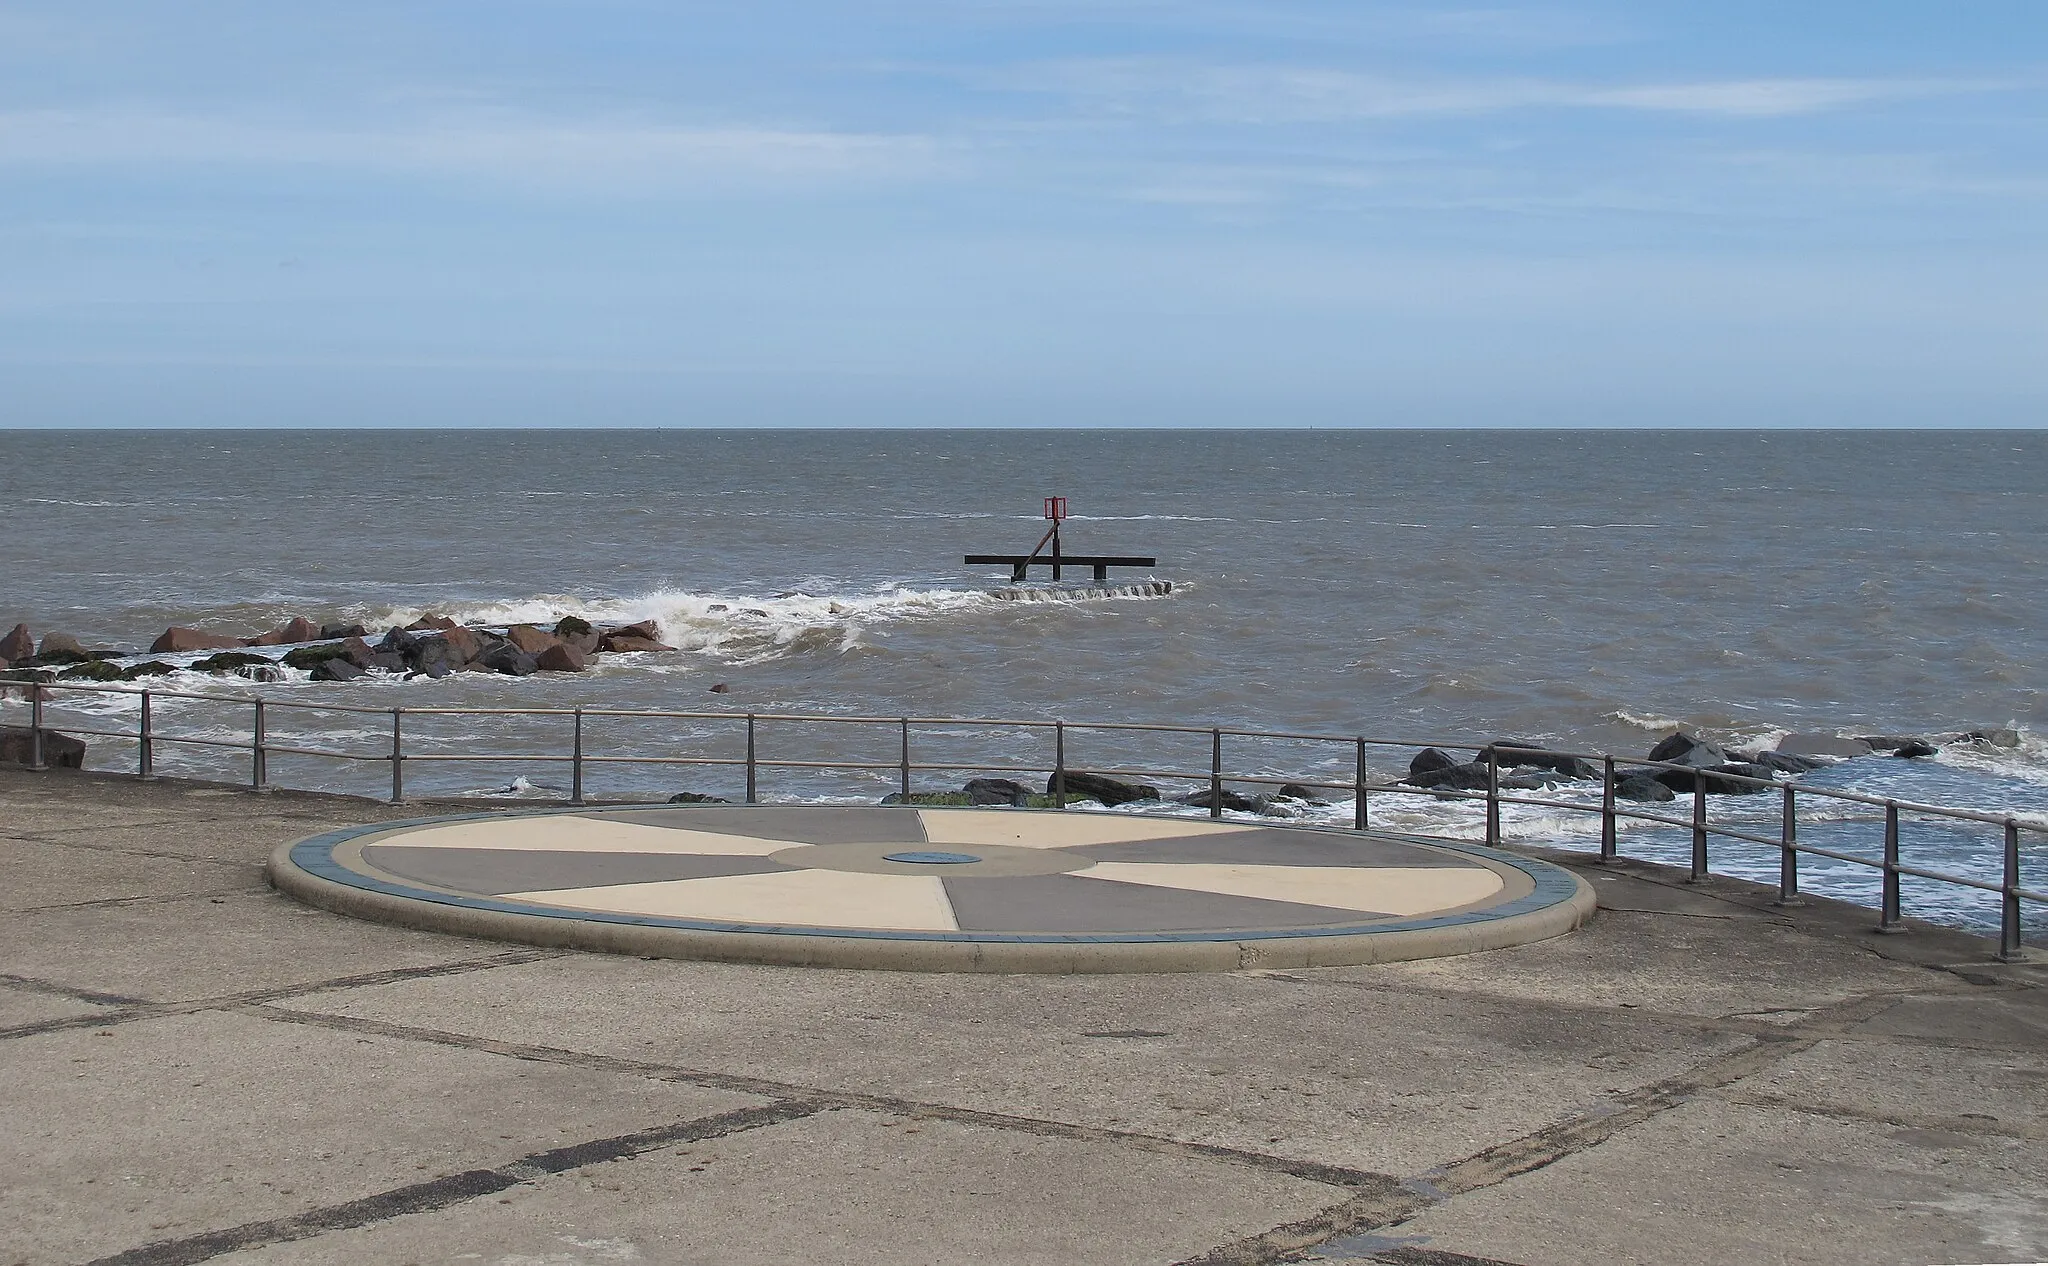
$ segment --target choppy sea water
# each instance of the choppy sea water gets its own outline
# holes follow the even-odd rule
[[[162,686],[388,707],[569,707],[1133,721],[1476,743],[1502,736],[1635,756],[1677,726],[1738,746],[1769,746],[1786,731],[1939,736],[1986,726],[2018,730],[2019,747],[1949,747],[1927,761],[1866,758],[1806,776],[1806,782],[2043,819],[2048,803],[2040,666],[2048,636],[2048,435],[2022,432],[1085,432],[669,431],[0,433],[0,479],[11,526],[0,538],[0,623],[69,631],[91,645],[140,649],[172,622],[249,635],[298,614],[379,626],[438,611],[469,622],[656,619],[678,654],[605,657],[586,675],[265,685],[180,673]],[[1172,596],[999,601],[1003,571],[964,567],[964,553],[1028,551],[1047,495],[1069,498],[1068,551],[1156,555]],[[409,752],[567,751],[561,719],[496,720],[408,717]],[[590,721],[591,753],[739,756],[737,725]],[[1069,736],[1069,764],[1206,770],[1209,740],[1079,730]],[[412,792],[560,795],[567,781],[559,764],[413,764]],[[762,732],[763,757],[897,760],[895,730],[783,726]],[[917,759],[1049,764],[1045,734],[960,727],[919,734]],[[736,767],[668,768],[593,766],[589,795],[647,796],[683,789],[737,795]],[[1907,821],[1908,862],[1996,878],[1996,834]],[[1235,742],[1231,767],[1341,785],[1351,774],[1349,747]],[[273,733],[388,751],[385,717],[272,710]],[[1481,831],[1474,806],[1388,796],[1372,803],[1375,824],[1469,837]],[[893,769],[838,774],[775,770],[764,795],[871,798],[895,787]],[[1803,841],[1874,854],[1883,815],[1846,803],[1802,823]],[[386,768],[275,756],[271,777],[295,785],[377,792]],[[1990,896],[1912,881],[1907,911],[1983,926],[1996,912]],[[157,700],[158,728],[205,738],[246,734],[247,712]],[[1590,848],[1597,818],[1510,807],[1511,835]],[[1809,858],[1807,888],[1873,901],[1872,872]],[[1715,797],[1713,820],[1774,836],[1777,800]],[[1686,832],[1640,823],[1623,831],[1625,853],[1682,858]],[[1775,878],[1776,850],[1716,841],[1715,868]],[[166,748],[163,772],[232,772],[232,753]],[[133,724],[133,697],[52,710],[102,727]],[[134,746],[97,739],[93,766],[132,767]],[[1373,749],[1375,776],[1398,777],[1411,747]],[[2048,855],[2028,837],[2030,883],[2048,885]],[[1349,822],[1345,796],[1316,813]]]

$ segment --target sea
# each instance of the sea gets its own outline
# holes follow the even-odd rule
[[[0,431],[0,626],[67,631],[91,647],[140,652],[169,624],[251,636],[297,616],[383,628],[435,612],[474,624],[655,621],[673,652],[599,657],[585,673],[314,682],[295,670],[272,683],[179,670],[151,687],[376,711],[268,710],[272,743],[388,755],[391,708],[404,715],[409,794],[556,800],[568,790],[569,717],[436,715],[439,708],[586,709],[587,796],[743,795],[738,763],[630,765],[626,758],[742,759],[745,715],[1065,721],[1069,768],[1151,770],[1168,799],[1206,785],[1215,728],[1368,739],[1372,778],[1392,782],[1420,746],[1512,739],[1637,758],[1675,729],[1743,749],[1770,748],[1788,733],[1932,738],[1931,758],[1860,757],[1802,776],[1801,783],[2048,821],[2048,433],[2019,431],[781,430]],[[763,799],[869,801],[898,787],[903,726],[773,721],[756,732]],[[919,722],[913,744],[919,789],[948,789],[985,768],[1043,782],[1053,739],[1046,728]],[[1351,821],[1352,743],[1229,737],[1226,768],[1327,789],[1287,809],[1311,821]],[[965,566],[966,553],[1029,553],[1052,496],[1066,497],[1065,553],[1155,556],[1156,566],[1012,585],[1007,568]],[[1906,816],[1900,842],[1908,865],[1997,880],[2000,832]],[[1472,839],[1484,830],[1476,805],[1386,792],[1368,799],[1374,825]],[[280,753],[268,765],[274,783],[365,794],[388,794],[389,764]],[[165,736],[247,741],[248,707],[157,697],[151,723]],[[1801,841],[1875,857],[1882,810],[1811,800]],[[1906,913],[1974,928],[1996,926],[1996,894],[1910,879]],[[1517,804],[1504,817],[1510,839],[1576,849],[1596,845],[1597,816]],[[51,725],[128,731],[140,712],[132,693],[52,702]],[[241,779],[249,755],[226,747],[160,744],[158,772]],[[1808,857],[1803,888],[1874,905],[1874,870]],[[1691,836],[1681,826],[1629,821],[1620,834],[1623,854],[1682,862]],[[1714,823],[1775,840],[1779,799],[1713,796]],[[1776,847],[1715,839],[1714,870],[1775,881]],[[89,767],[133,769],[133,740],[93,737]],[[2048,836],[2023,832],[2027,883],[2048,889]],[[1092,728],[1086,723],[1184,725],[1200,733]],[[605,709],[709,714],[655,719],[598,716]],[[2028,937],[2048,937],[2048,910],[2028,906]],[[2010,731],[1997,743],[1955,741],[1971,730]],[[13,698],[0,717],[21,724],[28,704]],[[1170,803],[1117,811],[1203,813]]]

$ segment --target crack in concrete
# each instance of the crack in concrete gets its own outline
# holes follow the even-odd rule
[[[380,1223],[405,1215],[442,1209],[582,1167],[638,1156],[677,1145],[725,1137],[814,1115],[830,1106],[794,1098],[614,1137],[599,1139],[533,1153],[493,1169],[470,1170],[293,1215],[147,1244],[94,1260],[87,1266],[190,1266],[221,1255]]]
[[[0,983],[27,991],[110,1007],[127,1007],[149,1005],[143,1000],[123,995],[76,988],[56,982],[9,973],[0,973]]]

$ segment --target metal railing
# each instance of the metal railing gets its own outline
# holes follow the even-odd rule
[[[1710,873],[1710,841],[1717,838],[1778,850],[1780,903],[1799,900],[1801,857],[1818,857],[1880,871],[1879,930],[1903,928],[1902,879],[1910,877],[1998,894],[2000,903],[1998,957],[2008,962],[2023,959],[2021,902],[2048,903],[2048,893],[2022,884],[2022,832],[2048,837],[2048,825],[1995,814],[1650,760],[1522,747],[1147,723],[994,718],[895,717],[591,708],[390,708],[77,683],[0,683],[0,704],[18,692],[29,698],[32,766],[46,764],[46,735],[54,733],[132,740],[138,744],[137,776],[156,777],[158,748],[167,744],[247,751],[251,789],[269,788],[271,756],[286,755],[388,765],[390,803],[404,803],[408,763],[561,764],[570,772],[569,805],[584,805],[586,773],[594,766],[682,766],[744,769],[746,803],[759,803],[764,770],[892,772],[903,796],[912,795],[914,774],[935,772],[1044,775],[1055,808],[1068,806],[1068,741],[1073,732],[1199,736],[1210,740],[1207,769],[1089,767],[1090,772],[1114,778],[1155,778],[1207,784],[1209,816],[1223,816],[1226,781],[1273,786],[1303,784],[1351,792],[1353,830],[1370,830],[1372,797],[1407,796],[1483,802],[1485,843],[1503,843],[1502,809],[1516,805],[1600,816],[1599,860],[1618,858],[1621,822],[1636,821],[1690,831],[1690,880]],[[436,717],[568,719],[566,753],[407,751],[406,721]],[[1910,865],[1901,860],[1901,823],[1904,816],[2002,828],[2002,878],[1995,882]],[[587,732],[592,721],[627,718],[744,727],[743,756],[592,753]],[[893,728],[897,758],[889,761],[763,757],[762,732],[772,724]],[[1045,764],[914,760],[913,734],[938,727],[1042,734],[1050,741]],[[1371,750],[1425,748],[1475,753],[1487,776],[1483,790],[1373,781],[1367,758]],[[389,746],[355,751],[279,742],[271,738],[270,713],[278,708],[379,717],[388,722]],[[1799,841],[1799,803],[1815,800],[1880,808],[1884,823],[1881,861]],[[1281,774],[1231,771],[1225,763],[1225,739],[1297,742],[1349,750],[1350,779],[1336,784],[1326,773]],[[1576,759],[1598,767],[1602,798],[1597,806],[1502,788],[1502,753],[1544,763]],[[46,726],[45,703],[58,691],[139,696],[136,726],[118,730],[66,725],[58,732]],[[156,725],[154,702],[168,698],[250,709],[247,739],[165,733]],[[1782,797],[1778,830],[1773,836],[1711,822],[1707,811],[1709,781]],[[1682,770],[1690,779],[1690,816],[1676,817],[1618,804],[1617,789],[1630,773]]]

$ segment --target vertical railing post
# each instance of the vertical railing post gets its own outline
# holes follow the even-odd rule
[[[403,709],[395,708],[391,710],[391,785],[390,804],[404,803],[404,796],[402,722]]]
[[[1222,746],[1222,733],[1220,728],[1213,728],[1209,812],[1212,819],[1220,819],[1223,813]]]
[[[900,730],[900,755],[899,766],[901,794],[907,804],[912,794],[911,786],[912,780],[910,734],[910,724],[907,717],[899,720]]]
[[[1693,787],[1693,798],[1690,872],[1688,882],[1698,882],[1704,879],[1708,872],[1707,814],[1706,810],[1707,780],[1706,770],[1697,767],[1692,769]]]
[[[138,724],[138,776],[145,779],[153,777],[154,751],[152,704],[151,691],[143,690],[140,697],[141,708]]]
[[[1616,796],[1615,758],[1610,754],[1604,756],[1602,802],[1601,833],[1599,860],[1603,862],[1614,860],[1617,855],[1617,842],[1618,826]]]
[[[584,802],[584,720],[582,708],[578,706],[573,709],[570,804],[581,806]]]
[[[1366,741],[1359,736],[1355,742],[1354,783],[1354,829],[1363,832],[1369,827],[1366,755]]]
[[[44,715],[43,691],[40,683],[33,682],[27,687],[31,702],[31,756],[30,767],[37,770],[45,768]]]
[[[750,713],[746,715],[746,735],[745,768],[746,782],[745,803],[754,804],[758,802],[757,767],[757,749],[756,744],[757,722],[756,714]]]
[[[2009,818],[2004,824],[2003,878],[2001,885],[2001,921],[1999,959],[2006,962],[2021,961],[2025,956],[2021,939],[2021,913],[2018,892],[2021,883],[2019,839],[2019,823]]]
[[[1489,746],[1486,750],[1487,764],[1486,814],[1486,844],[1497,847],[1502,843],[1502,833],[1499,776],[1499,756],[1496,748]]]
[[[254,713],[251,750],[252,754],[251,785],[254,789],[266,789],[268,781],[267,771],[266,718],[265,700],[258,698],[253,701]]]
[[[1064,810],[1067,806],[1066,765],[1064,738],[1065,727],[1063,721],[1055,720],[1054,725],[1055,746],[1052,788],[1055,808]]]
[[[1781,821],[1779,905],[1797,904],[1799,897],[1799,885],[1795,788],[1789,781],[1783,785]]]
[[[1902,930],[1901,875],[1899,869],[1899,810],[1896,802],[1888,800],[1886,804],[1883,873],[1879,931],[1890,932]]]

